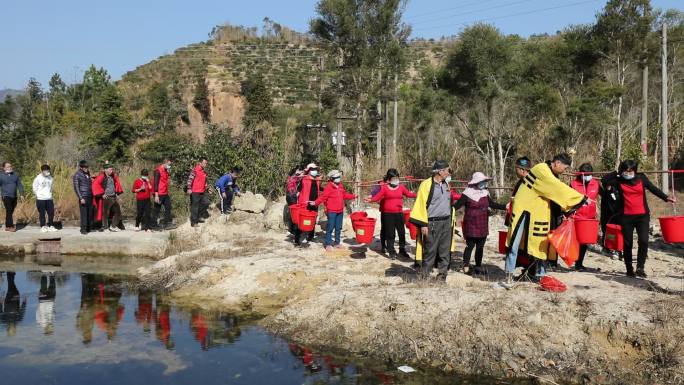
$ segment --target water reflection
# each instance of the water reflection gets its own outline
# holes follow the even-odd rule
[[[26,311],[27,301],[26,296],[22,299],[19,291],[15,283],[16,272],[6,272],[6,290],[3,297],[2,308],[0,311],[0,323],[6,327],[8,337],[16,335],[17,325],[23,320]]]
[[[114,275],[38,271],[0,273],[2,304],[0,324],[8,333],[0,335],[0,369],[2,382],[16,385],[46,383],[77,385],[95,383],[102,385],[125,383],[129,385],[157,383],[174,384],[294,384],[344,384],[353,385],[376,384],[487,384],[495,382],[416,373],[409,375],[398,374],[395,366],[319,353],[306,346],[287,342],[249,324],[243,325],[235,314],[197,309],[177,309],[165,295],[149,291],[130,290],[129,277]],[[27,311],[36,317],[24,317]]]

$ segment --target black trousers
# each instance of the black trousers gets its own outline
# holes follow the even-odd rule
[[[149,219],[150,217],[150,211],[151,205],[149,199],[143,200],[136,200],[136,218],[135,227],[143,226],[140,228],[143,230],[148,230],[150,227]]]
[[[103,205],[102,228],[106,230],[111,227],[118,227],[121,219],[121,210],[120,205],[116,197],[103,197]],[[110,222],[110,216],[112,217]]]
[[[483,255],[483,251],[486,240],[486,238],[466,238],[466,247],[464,251],[463,257],[464,267],[469,265],[473,248],[475,248],[475,262],[478,267],[482,265]]]
[[[428,237],[423,243],[423,262],[421,270],[421,275],[425,277],[429,276],[433,267],[437,265],[439,271],[438,278],[445,280],[447,275],[451,260],[450,251],[453,231],[451,225],[451,219],[447,220],[428,221]]]
[[[205,193],[191,193],[191,216],[190,214],[191,225],[198,224],[201,217],[206,217],[209,215],[206,212],[209,206]]]
[[[584,244],[581,244],[580,246],[579,253],[579,257],[575,265],[577,267],[581,267],[585,266],[583,264],[586,253],[588,249],[588,245]]]
[[[217,189],[219,196],[221,207],[220,205],[221,213],[226,214],[230,211],[231,211],[233,199],[234,197],[234,191],[230,190],[226,190],[225,193],[225,199],[223,196],[220,191],[220,190]]]
[[[293,221],[290,213],[289,206],[297,203],[297,198],[296,194],[288,194],[286,197],[287,206],[284,210],[284,220],[288,227],[289,232],[294,235],[296,232],[298,226]]]
[[[399,241],[399,250],[405,250],[406,242],[405,236],[404,219],[403,213],[381,213],[381,232],[383,236],[381,240],[384,249],[391,253],[395,252],[394,246],[395,240],[395,233],[398,233]]]
[[[41,227],[48,226],[53,226],[54,214],[54,204],[53,200],[37,200],[36,204],[39,216],[39,222]],[[47,216],[47,222],[45,221]]]
[[[172,219],[171,210],[172,210],[171,197],[168,195],[159,195],[159,203],[154,202],[154,207],[152,220],[154,225],[158,224],[159,216],[162,207],[164,207],[164,217],[161,224],[167,225],[171,223]]]
[[[649,215],[623,215],[621,219],[622,232],[624,240],[624,247],[623,256],[626,267],[628,271],[633,270],[632,260],[633,234],[636,228],[638,242],[637,263],[637,269],[643,269],[647,258],[648,248],[649,223],[650,219]]]
[[[3,196],[2,199],[6,214],[5,221],[5,227],[8,228],[14,227],[13,214],[15,210],[17,203],[17,197],[9,197]]]
[[[92,230],[93,224],[93,217],[94,207],[92,203],[92,197],[85,197],[84,199],[86,203],[82,205],[79,201],[80,217],[80,224],[81,232],[88,232]]]

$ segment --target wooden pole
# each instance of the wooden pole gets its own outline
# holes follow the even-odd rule
[[[644,156],[648,156],[648,80],[649,72],[648,65],[644,64],[642,71],[642,100],[641,123],[641,149]]]
[[[668,115],[668,88],[667,65],[667,25],[663,22],[662,29],[662,50],[661,63],[662,85],[661,103],[662,103],[661,113],[662,135],[661,144],[662,156],[662,170],[667,171],[669,167]],[[667,173],[663,173],[662,176],[662,191],[667,194],[669,193],[669,181]]]

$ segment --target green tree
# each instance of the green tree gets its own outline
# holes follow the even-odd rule
[[[147,95],[148,109],[145,118],[150,131],[154,132],[159,131],[167,131],[174,128],[174,119],[176,115],[172,108],[171,101],[168,94],[167,88],[162,84],[156,84],[149,90]]]
[[[130,153],[130,146],[134,139],[134,130],[129,121],[128,113],[122,107],[122,100],[115,86],[111,85],[106,88],[102,94],[100,103],[97,111],[98,123],[94,131],[91,135],[93,143],[101,148],[101,152],[99,158],[101,162],[122,162],[128,160]]]
[[[241,91],[247,103],[247,107],[243,119],[243,123],[244,127],[253,132],[257,130],[258,126],[264,123],[273,124],[274,114],[271,96],[263,77],[257,75],[249,78],[242,83]]]

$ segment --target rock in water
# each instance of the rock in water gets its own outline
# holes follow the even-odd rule
[[[236,210],[249,212],[254,213],[261,213],[265,210],[267,202],[266,198],[260,194],[254,194],[251,192],[244,192],[240,196],[236,196],[234,200],[233,207]]]
[[[264,226],[268,229],[277,230],[282,230],[287,228],[285,221],[285,209],[289,210],[286,205],[285,202],[277,201],[268,206],[264,212],[263,219]]]

